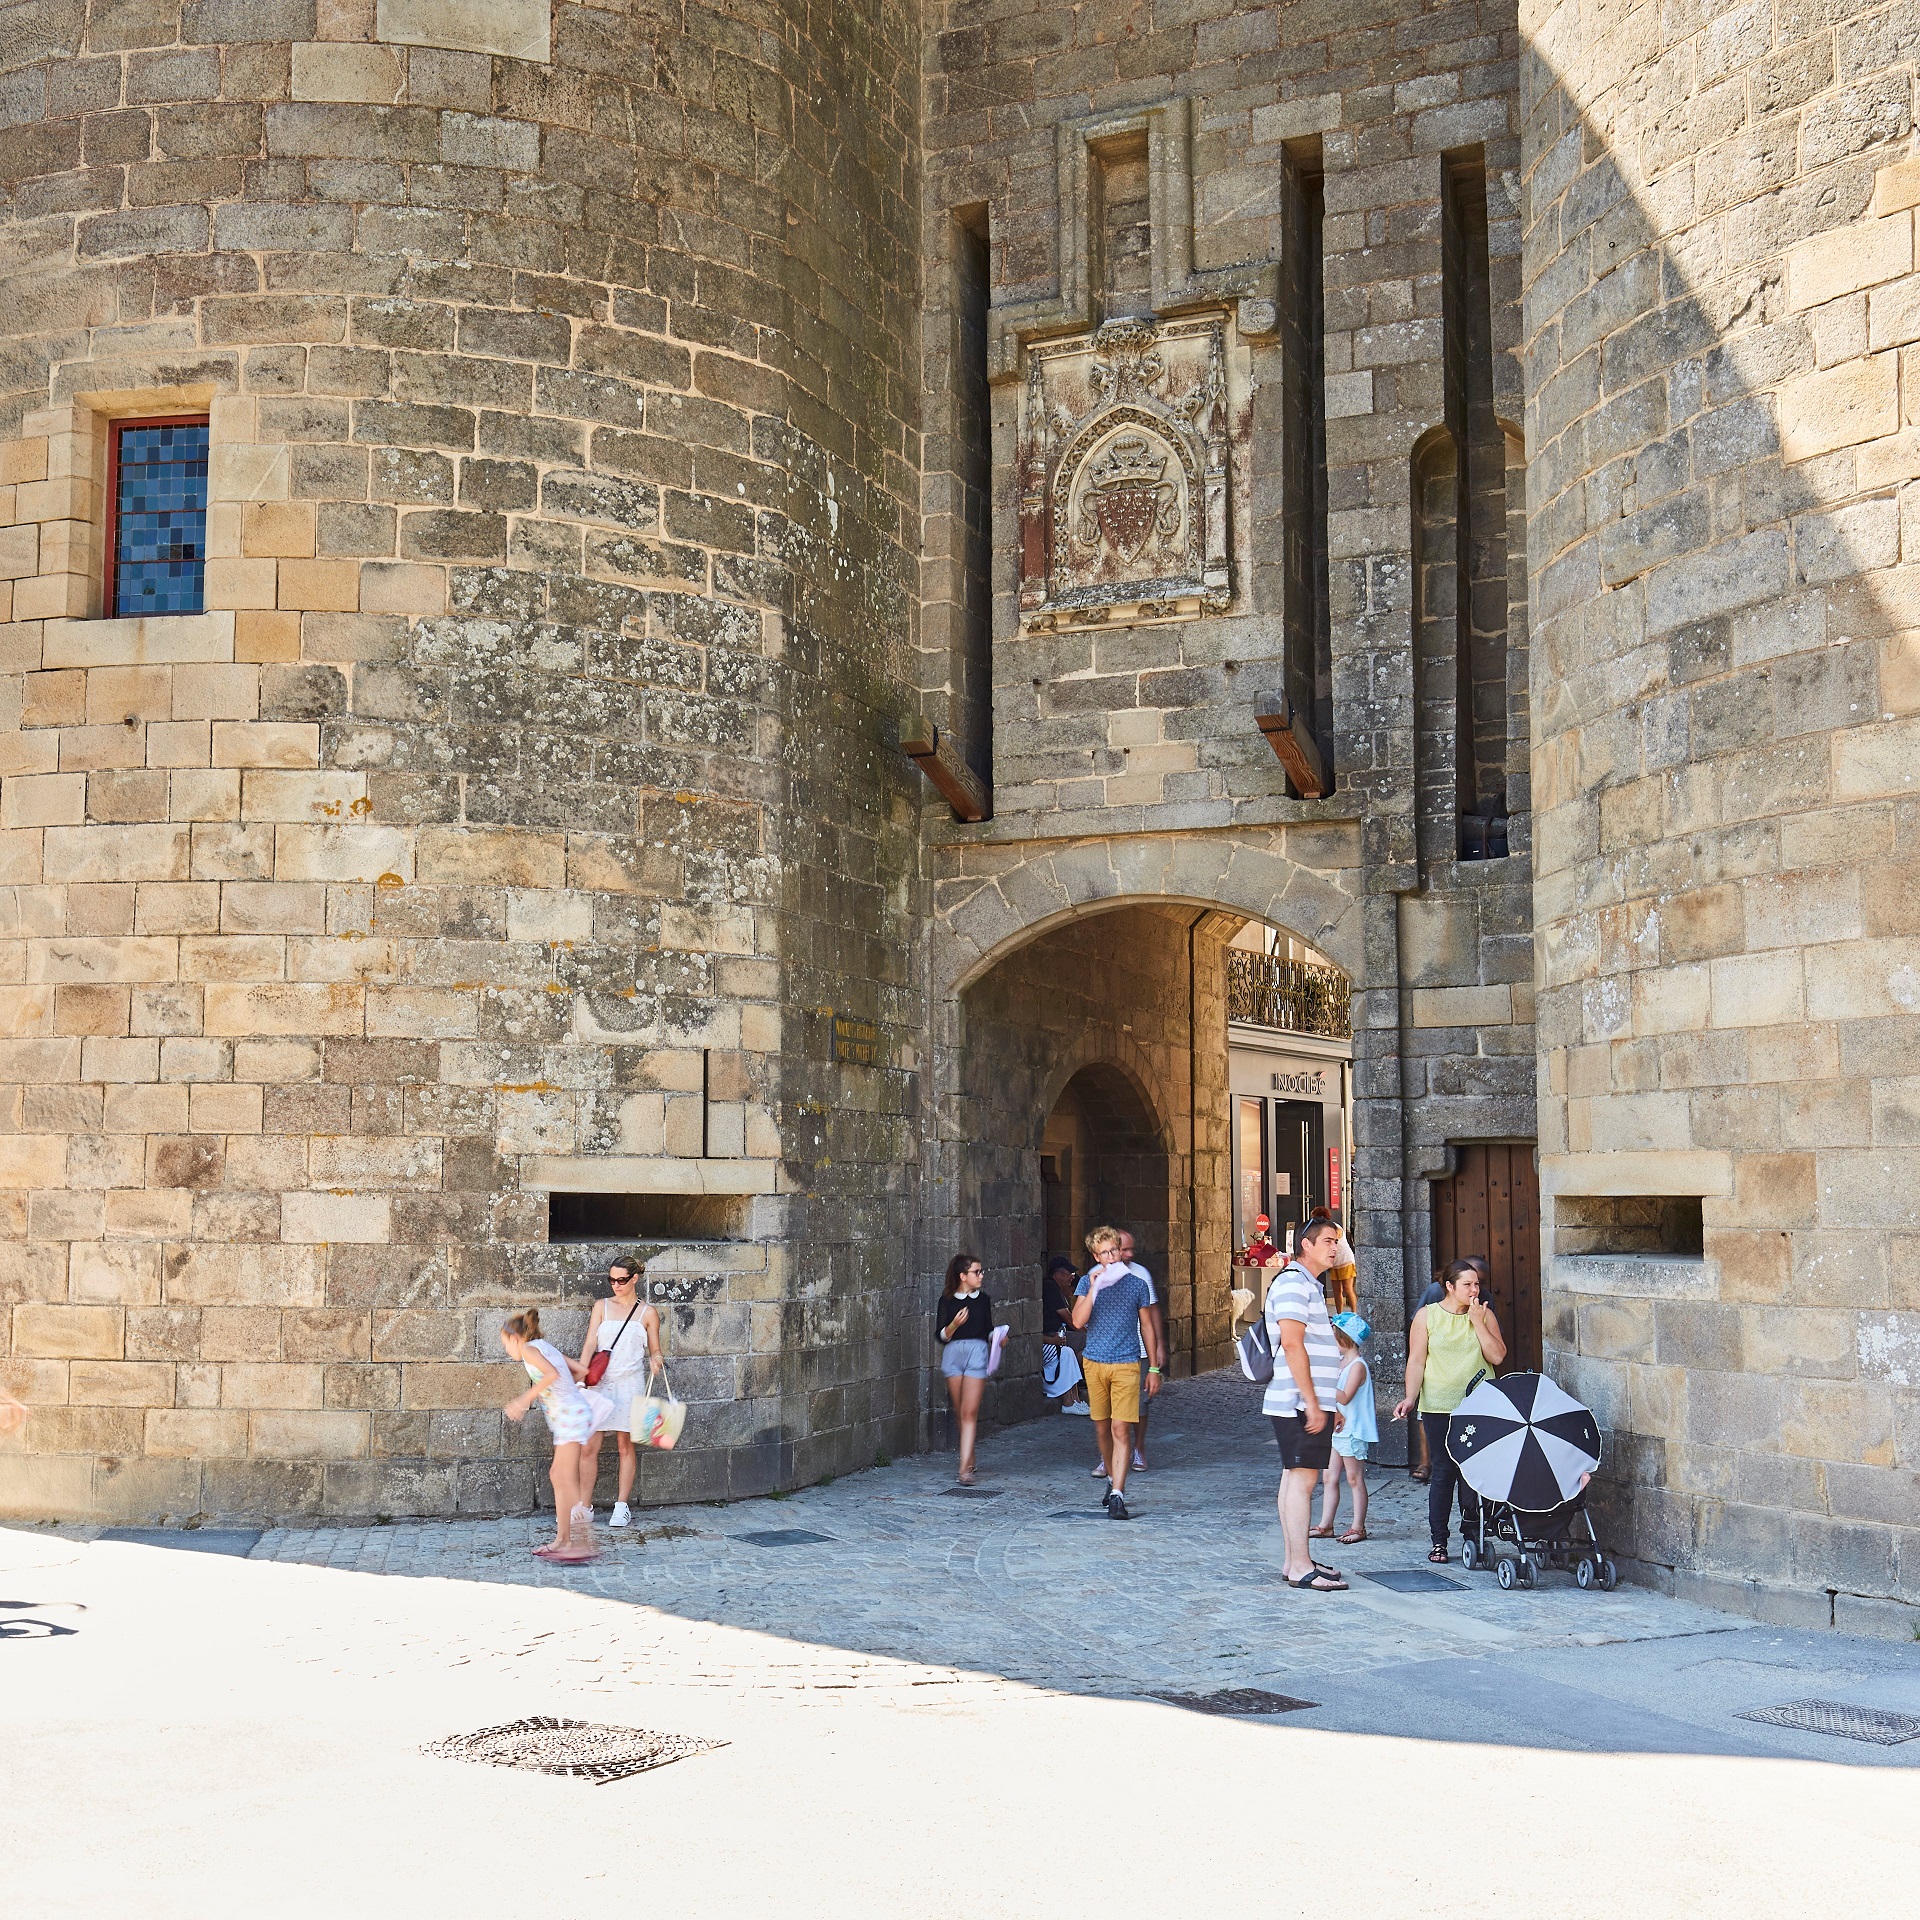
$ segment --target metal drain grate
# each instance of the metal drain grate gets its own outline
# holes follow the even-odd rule
[[[1808,1699],[1742,1712],[1735,1717],[1889,1747],[1920,1737],[1920,1716],[1884,1709],[1816,1699]]]
[[[1247,1717],[1283,1714],[1315,1707],[1319,1703],[1259,1689],[1241,1688],[1222,1690],[1206,1694],[1156,1692],[1151,1697],[1193,1711],[1214,1715]]]
[[[688,1736],[538,1716],[432,1742],[419,1749],[428,1756],[588,1779],[598,1785],[621,1779],[727,1744]]]
[[[803,1529],[775,1529],[740,1533],[732,1537],[741,1542],[764,1547],[787,1547],[830,1542],[834,1537]]]
[[[1406,1593],[1452,1592],[1465,1590],[1464,1583],[1424,1568],[1414,1568],[1361,1573],[1360,1577],[1389,1590]]]

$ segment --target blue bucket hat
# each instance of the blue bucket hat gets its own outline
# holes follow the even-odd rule
[[[1353,1312],[1344,1312],[1332,1317],[1331,1323],[1333,1327],[1345,1333],[1356,1346],[1362,1345],[1371,1338],[1371,1325],[1363,1317]]]

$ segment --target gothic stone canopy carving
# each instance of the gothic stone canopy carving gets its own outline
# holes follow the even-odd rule
[[[1021,449],[1021,617],[1026,632],[1191,619],[1227,608],[1233,593],[1229,532],[1231,421],[1226,314],[1213,312],[1157,322],[1149,318],[1115,318],[1090,334],[1029,344]]]

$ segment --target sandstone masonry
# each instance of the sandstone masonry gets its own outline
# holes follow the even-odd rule
[[[1197,0],[701,5],[698,0],[22,0],[1,37],[0,701],[0,1375],[33,1416],[0,1454],[0,1511],[125,1517],[490,1512],[532,1504],[541,1436],[503,1428],[496,1322],[529,1301],[575,1331],[608,1241],[554,1238],[563,1218],[643,1219],[689,1433],[642,1468],[645,1499],[719,1498],[801,1483],[939,1438],[927,1313],[947,1254],[977,1246],[1013,1327],[1000,1412],[1036,1411],[1041,1156],[1050,1120],[1102,1108],[1104,1174],[1164,1277],[1177,1366],[1225,1357],[1232,1230],[1224,945],[1251,920],[1313,947],[1353,982],[1352,1230],[1385,1371],[1433,1261],[1435,1191],[1487,1143],[1539,1143],[1544,1358],[1612,1432],[1609,1523],[1646,1569],[1787,1618],[1895,1618],[1920,1595],[1913,845],[1920,310],[1914,34],[1898,6]],[[107,456],[116,421],[208,417],[206,611],[160,619],[103,618]]]

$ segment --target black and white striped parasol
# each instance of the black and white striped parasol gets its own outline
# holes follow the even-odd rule
[[[1544,1512],[1561,1505],[1579,1493],[1582,1478],[1598,1468],[1601,1457],[1600,1433],[1593,1414],[1542,1374],[1522,1372],[1480,1382],[1449,1418],[1447,1448],[1469,1486],[1483,1497],[1527,1511]]]

